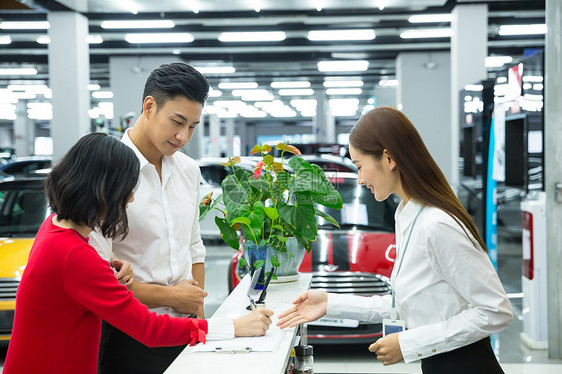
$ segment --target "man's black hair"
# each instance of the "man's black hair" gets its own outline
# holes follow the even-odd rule
[[[207,80],[199,71],[187,64],[183,63],[172,63],[170,64],[164,64],[152,71],[146,81],[143,96],[143,103],[147,96],[152,96],[155,100],[158,106],[158,110],[168,101],[174,99],[180,95],[192,101],[197,102],[203,105],[208,96],[209,88],[209,84]]]
[[[137,157],[131,149],[116,139],[106,134],[100,133],[94,133],[82,137],[54,167],[45,182],[45,187],[51,209],[56,213],[59,219],[70,220],[78,225],[85,225],[92,228],[100,227],[104,236],[114,239],[120,236],[124,238],[128,233],[128,222],[126,212],[126,206],[138,182],[140,165]]]

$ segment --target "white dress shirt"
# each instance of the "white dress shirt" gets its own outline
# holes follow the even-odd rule
[[[402,202],[395,213],[396,225],[397,257],[391,278],[399,318],[405,320],[407,329],[399,334],[399,343],[405,363],[453,350],[480,340],[507,327],[512,320],[511,305],[489,258],[472,236],[468,237],[461,226],[450,216],[438,208],[426,207],[421,213],[413,228],[411,239],[404,257],[403,251],[415,217],[422,206],[411,200],[406,205]],[[390,318],[391,295],[364,297],[349,295],[329,294],[327,316],[334,318],[350,318],[380,323],[383,318]],[[402,267],[397,275],[397,270],[402,260]]]
[[[163,156],[162,162],[161,181],[154,165],[150,164],[129,138],[127,129],[121,140],[134,151],[140,162],[140,174],[138,186],[134,193],[134,201],[129,204],[127,211],[129,234],[124,240],[111,240],[104,237],[99,230],[94,230],[90,236],[90,243],[104,259],[109,260],[113,252],[119,258],[130,262],[135,273],[135,278],[141,282],[169,286],[175,285],[183,280],[192,278],[192,264],[204,262],[206,251],[200,236],[199,225],[199,205],[200,169],[194,160],[181,152],[177,152],[171,156]],[[209,334],[207,338],[212,339],[215,332],[214,325],[221,323],[220,330],[228,329],[228,337],[235,335],[232,321],[209,321]],[[168,314],[172,316],[183,316],[170,307],[158,307],[150,310],[159,314]],[[220,338],[224,337],[224,333],[220,333]]]

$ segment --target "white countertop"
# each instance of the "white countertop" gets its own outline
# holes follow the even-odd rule
[[[183,374],[187,373],[208,374],[224,373],[235,374],[252,374],[274,373],[284,374],[290,352],[293,346],[297,328],[288,328],[281,331],[281,337],[273,352],[259,352],[227,354],[222,354],[211,352],[192,352],[193,348],[188,346],[184,350],[166,371],[164,374]],[[273,283],[268,286],[266,301],[266,307],[274,311],[273,322],[269,329],[278,329],[275,325],[277,320],[276,316],[291,306],[293,301],[303,292],[310,288],[312,274],[302,274],[297,281],[285,283]],[[234,318],[249,312],[245,309],[249,302],[246,294],[250,281],[250,277],[246,276],[215,313],[212,317],[230,317]]]

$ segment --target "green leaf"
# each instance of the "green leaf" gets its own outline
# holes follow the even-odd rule
[[[274,157],[272,155],[268,154],[263,157],[263,161],[265,165],[272,165],[274,161]]]
[[[218,217],[215,217],[215,222],[220,231],[221,238],[230,246],[234,249],[238,250],[239,248],[238,236],[235,229],[227,223],[226,219]]]
[[[331,216],[328,214],[320,210],[315,208],[316,214],[324,219],[328,222],[337,227],[340,228],[340,226],[338,222]]]
[[[277,230],[283,231],[283,227],[281,225],[275,224],[277,225],[273,225],[272,228],[273,229],[279,229]]]
[[[256,270],[257,269],[265,264],[265,261],[263,260],[259,260],[255,262],[254,261],[253,266]]]
[[[288,238],[281,235],[278,235],[276,236],[279,241],[283,243],[287,242]]]
[[[290,227],[297,235],[312,241],[316,239],[317,235],[317,227],[314,206],[305,204],[296,206],[291,206],[279,201],[277,208],[280,216]]]
[[[278,259],[274,256],[270,256],[272,257],[270,258],[272,266],[276,267],[276,268],[280,266],[281,264]]]
[[[296,147],[295,146],[283,143],[279,143],[276,147],[276,149],[283,151],[284,151],[297,155],[301,155],[301,154],[300,150]]]
[[[286,171],[282,171],[277,174],[277,181],[278,185],[282,187],[284,189],[288,189],[290,182],[293,177],[287,172]]]
[[[246,181],[240,183],[231,175],[223,180],[222,185],[223,197],[225,204],[234,204],[239,205],[248,203],[250,198],[249,185]]]
[[[252,188],[255,193],[256,194],[261,192],[264,196],[269,197],[271,195],[268,182],[261,178],[259,178],[256,180],[252,179],[250,179],[248,183]]]
[[[239,266],[240,268],[244,268],[247,264],[246,259],[242,256],[241,258],[240,256],[239,262]]]
[[[313,201],[319,204],[330,208],[337,209],[341,209],[343,206],[343,202],[340,194],[330,182],[326,178],[323,170],[319,165],[313,164],[312,166],[321,177],[324,181],[324,184],[328,192],[323,196],[312,195]]]
[[[254,243],[258,244],[259,240],[261,236],[262,228],[265,215],[263,204],[261,201],[256,201],[253,205],[251,210],[247,205],[241,206],[239,212],[242,217],[249,219],[250,223],[245,223],[248,227],[249,231],[248,234],[250,235],[249,239],[251,239]]]
[[[231,223],[238,223],[243,224],[249,226],[251,226],[251,221],[249,218],[242,216],[240,217],[232,218]]]
[[[205,217],[208,212],[211,208],[209,205],[206,206],[201,203],[200,202],[199,209],[199,222],[201,222]]]
[[[272,220],[276,220],[279,216],[279,214],[276,208],[270,207],[264,207],[265,214]]]

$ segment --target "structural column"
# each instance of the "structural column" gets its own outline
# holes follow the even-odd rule
[[[562,149],[559,144],[562,137],[562,109],[560,105],[562,98],[562,86],[559,82],[562,71],[561,60],[562,62],[562,3],[558,0],[546,0],[546,19],[547,27],[545,55],[545,132],[544,136],[545,142],[544,152],[546,203],[547,244],[548,300],[548,349],[550,358],[562,359],[562,232],[559,227],[562,220],[562,170],[559,165],[562,158]]]
[[[313,121],[313,133],[318,143],[337,143],[335,120],[331,113],[326,93],[324,89],[319,89],[315,91],[315,97],[317,102],[316,109],[316,115]]]
[[[33,121],[28,117],[27,108],[27,101],[20,99],[16,105],[16,112],[17,116],[14,122],[15,153],[16,157],[28,156],[34,154],[34,147],[35,131]]]
[[[88,111],[90,107],[90,98],[87,86],[89,82],[89,49],[87,41],[88,31],[88,19],[80,14],[72,12],[51,12],[47,15],[50,26],[49,34],[50,42],[48,49],[50,86],[52,90],[53,119],[51,125],[51,135],[53,139],[53,157],[55,161],[65,154],[69,149],[79,138],[88,133],[90,129]]]
[[[488,30],[488,11],[486,3],[477,5],[457,5],[452,12],[453,19],[451,23],[453,34],[451,38],[451,103],[450,122],[451,126],[450,137],[450,158],[453,162],[446,174],[451,184],[455,185],[459,184],[459,172],[458,161],[460,153],[459,139],[460,135],[459,110],[459,92],[466,85],[481,81],[487,78],[487,73],[485,65],[485,59],[488,54]]]
[[[209,157],[220,157],[220,139],[221,133],[220,118],[214,114],[207,115],[209,132],[210,153]]]
[[[450,182],[451,175],[450,136],[452,129],[450,125],[450,54],[446,52],[418,53],[400,53],[396,60],[398,85],[397,90],[397,100],[398,108],[402,110],[418,130],[431,154]]]

